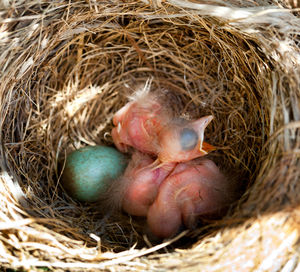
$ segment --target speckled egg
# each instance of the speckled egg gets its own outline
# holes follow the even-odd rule
[[[88,146],[72,152],[67,157],[61,180],[62,185],[70,196],[80,201],[93,202],[98,200],[100,194],[105,192],[111,181],[119,177],[124,171],[128,163],[126,156],[112,147],[102,146]]]

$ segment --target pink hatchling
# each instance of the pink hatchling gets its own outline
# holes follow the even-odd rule
[[[185,162],[204,155],[215,149],[214,147],[204,141],[204,130],[213,118],[211,115],[203,117],[197,120],[191,121],[172,117],[170,113],[158,101],[158,97],[149,93],[128,103],[116,113],[113,119],[114,127],[112,131],[113,140],[117,148],[123,152],[127,152],[130,146],[142,152],[158,156],[158,163],[179,162]]]
[[[161,183],[155,200],[148,210],[147,219],[150,230],[157,236],[162,237],[169,237],[176,234],[182,224],[189,228],[194,227],[198,219],[210,215],[217,215],[231,204],[235,198],[229,181],[220,171],[213,161],[205,158],[200,158],[197,162],[179,163],[168,177]]]

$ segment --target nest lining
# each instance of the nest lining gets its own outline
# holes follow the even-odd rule
[[[275,33],[275,29],[266,30],[254,35],[212,17],[186,12],[184,16],[171,17],[182,9],[156,2],[156,9],[150,6],[129,2],[123,5],[117,3],[96,6],[92,9],[84,4],[53,4],[55,8],[51,11],[51,5],[42,7],[29,3],[22,16],[33,16],[24,22],[16,20],[1,25],[11,35],[3,45],[3,71],[1,75],[2,155],[2,166],[11,176],[3,174],[2,179],[5,189],[1,194],[1,213],[4,222],[12,222],[7,226],[2,227],[1,246],[5,253],[0,256],[4,264],[28,268],[32,265],[74,268],[104,268],[110,265],[125,270],[132,266],[128,260],[154,252],[167,245],[134,252],[128,250],[137,243],[144,248],[145,242],[138,223],[124,214],[119,218],[99,218],[93,207],[74,202],[61,189],[58,182],[57,162],[73,149],[88,145],[101,144],[112,145],[109,133],[112,127],[111,119],[114,113],[127,102],[127,97],[146,81],[149,77],[153,78],[152,89],[168,90],[179,114],[194,118],[206,114],[214,114],[215,120],[206,131],[206,138],[220,149],[213,156],[223,170],[248,189],[237,206],[222,220],[208,226],[201,226],[191,233],[186,234],[185,250],[163,254],[151,255],[145,259],[139,258],[135,265],[137,269],[150,266],[170,268],[176,259],[175,266],[184,269],[200,266],[217,270],[216,260],[223,265],[231,258],[229,245],[235,250],[249,238],[250,229],[257,231],[257,214],[267,214],[260,222],[264,226],[278,219],[271,228],[273,235],[264,234],[263,239],[270,240],[276,245],[280,243],[275,237],[277,228],[283,230],[282,238],[289,237],[290,246],[298,238],[294,231],[294,209],[299,202],[295,193],[299,176],[297,148],[299,148],[297,127],[299,94],[298,69],[290,69],[293,58],[289,61],[280,55],[275,43],[284,39],[278,34],[272,43],[268,38]],[[52,17],[33,17],[34,9],[37,14],[42,10]],[[289,49],[296,57],[300,50],[291,42]],[[243,249],[255,264],[254,255],[249,254],[251,248],[244,245]],[[101,251],[112,251],[121,252],[110,255]],[[95,265],[101,260],[107,260],[103,264]],[[150,19],[149,12],[157,17]],[[21,262],[22,258],[33,262]],[[257,234],[255,241],[263,234]],[[190,255],[188,262],[183,261]]]

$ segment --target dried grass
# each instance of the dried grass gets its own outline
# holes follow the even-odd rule
[[[163,271],[171,269],[184,271],[293,271],[298,265],[300,167],[299,163],[300,151],[299,128],[300,124],[299,43],[300,20],[296,9],[292,11],[284,8],[297,7],[292,1],[241,1],[237,0],[193,1],[174,0],[162,1],[28,1],[16,0],[0,2],[0,117],[1,136],[0,249],[0,258],[3,268],[21,268],[31,271],[43,266],[58,271],[62,270]],[[58,183],[59,175],[57,164],[70,151],[81,146],[113,143],[109,134],[112,126],[111,118],[137,86],[144,84],[149,77],[153,78],[153,89],[170,90],[170,98],[180,114],[195,117],[205,114],[213,114],[216,118],[207,131],[208,141],[219,147],[213,157],[229,175],[238,179],[245,192],[240,200],[222,220],[202,226],[191,232],[184,232],[172,240],[153,246],[142,233],[143,226],[126,215],[101,218],[93,206],[76,203],[64,193]]]

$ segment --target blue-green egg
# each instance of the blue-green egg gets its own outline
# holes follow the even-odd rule
[[[128,162],[126,156],[112,147],[102,146],[88,146],[74,151],[68,155],[66,161],[62,175],[61,181],[63,186],[69,195],[77,200],[89,202],[96,202],[99,198],[100,194],[105,193],[111,182],[123,174]]]

